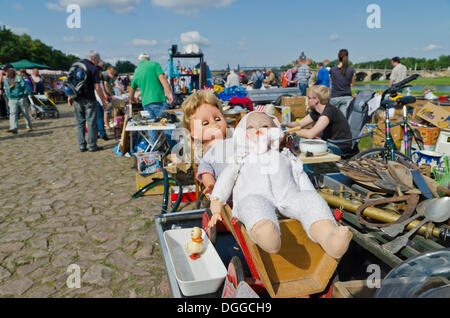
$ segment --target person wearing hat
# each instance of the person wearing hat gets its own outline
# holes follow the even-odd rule
[[[87,67],[87,80],[86,80],[84,92],[75,99],[68,101],[73,103],[76,119],[78,139],[78,145],[81,152],[87,151],[92,152],[103,150],[103,148],[97,146],[97,136],[98,132],[97,123],[97,103],[94,91],[96,92],[100,98],[103,109],[106,109],[107,105],[105,101],[105,97],[100,86],[100,73],[97,65],[101,62],[101,59],[99,53],[93,50],[88,53],[85,59],[81,61]],[[88,136],[86,145],[85,134],[85,125],[87,124]]]
[[[155,61],[150,61],[150,55],[143,53],[138,56],[139,63],[134,73],[130,88],[131,86],[129,101],[132,105],[135,101],[135,94],[138,87],[141,94],[142,104],[145,111],[148,111],[150,120],[162,116],[163,109],[164,110],[169,108],[168,104],[173,104],[174,100],[172,89],[159,63]],[[166,133],[167,141],[171,149],[175,145],[171,138],[172,131],[168,130]],[[147,132],[151,144],[153,144],[157,137],[155,131],[151,130]]]
[[[11,64],[5,64],[2,71],[6,72],[6,76],[4,79],[5,92],[8,99],[8,103],[10,114],[9,121],[10,119],[10,128],[6,131],[17,135],[18,129],[18,120],[19,110],[23,115],[25,119],[26,123],[27,131],[31,131],[32,129],[31,121],[27,107],[28,107],[28,95],[32,93],[29,85],[25,81],[21,75],[17,74],[15,70]]]

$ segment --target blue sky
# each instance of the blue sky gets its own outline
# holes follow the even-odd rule
[[[17,33],[26,33],[61,51],[84,57],[90,49],[98,50],[104,60],[114,64],[118,60],[130,60],[136,64],[139,53],[147,52],[163,66],[167,63],[167,51],[171,44],[177,44],[180,49],[186,44],[197,43],[205,54],[205,59],[213,69],[241,66],[270,66],[287,64],[298,57],[301,51],[314,60],[335,59],[340,48],[348,48],[352,62],[359,62],[397,56],[408,56],[434,58],[444,54],[450,54],[450,0],[419,1],[415,0],[382,0],[365,1],[355,0],[337,1],[329,0],[315,1],[293,0],[43,0],[0,0],[0,24],[6,25]],[[66,6],[72,3],[81,5],[81,29],[71,29],[66,26],[67,17]],[[366,22],[369,15],[365,10],[372,2],[381,8],[381,29],[368,29]]]

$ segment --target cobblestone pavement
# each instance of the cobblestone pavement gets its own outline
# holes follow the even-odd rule
[[[15,135],[7,134],[8,120],[0,120],[0,297],[170,297],[170,289],[153,219],[155,215],[160,213],[161,196],[144,197],[131,201],[130,197],[135,191],[135,177],[131,158],[117,157],[112,150],[118,141],[112,139],[108,141],[99,140],[97,145],[105,147],[103,151],[91,153],[78,151],[74,114],[71,107],[64,104],[58,106],[61,115],[59,119],[33,120],[33,132],[26,132],[24,119],[19,119],[19,133]],[[77,264],[81,269],[81,288],[68,288],[66,282],[71,272],[67,272],[69,264]]]

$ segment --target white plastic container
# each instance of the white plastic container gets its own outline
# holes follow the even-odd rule
[[[164,237],[169,253],[169,255],[177,281],[183,295],[188,296],[193,296],[214,293],[222,286],[227,273],[226,269],[216,250],[204,231],[202,229],[203,249],[199,259],[193,260],[189,257],[189,253],[185,249],[186,244],[191,240],[191,228],[180,229],[168,230],[164,232]]]
[[[450,132],[448,132],[441,130],[434,150],[437,152],[445,154],[443,155],[445,156],[450,156]]]

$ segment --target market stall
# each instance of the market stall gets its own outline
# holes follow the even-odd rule
[[[212,213],[207,209],[197,209],[168,214],[164,212],[155,219],[172,290],[173,297],[186,297],[183,285],[184,277],[180,276],[175,254],[173,242],[168,242],[167,230],[203,228],[203,235],[214,248],[227,270],[226,276],[222,272],[216,279],[223,281],[212,290],[199,290],[191,296],[216,297],[235,297],[245,290],[255,297],[280,296],[352,297],[349,288],[364,290],[367,262],[381,267],[379,279],[383,279],[388,272],[415,258],[449,248],[449,196],[450,166],[446,136],[449,132],[447,110],[425,102],[394,96],[391,109],[374,109],[366,124],[373,128],[365,139],[358,140],[361,146],[371,150],[386,147],[386,142],[390,137],[399,154],[393,161],[389,152],[378,151],[378,156],[366,156],[364,151],[346,161],[328,151],[316,152],[301,149],[296,143],[281,142],[305,164],[313,165],[311,177],[315,179],[316,189],[342,224],[349,228],[353,238],[348,253],[337,263],[327,267],[333,270],[326,275],[321,271],[314,253],[310,247],[306,247],[307,254],[285,265],[282,260],[291,259],[289,253],[280,258],[276,255],[268,256],[248,240],[245,227],[232,217],[228,209],[223,221],[213,229],[207,226]],[[285,96],[280,98],[280,106],[267,105],[256,110],[271,112],[281,123],[303,118],[308,113],[305,97]],[[312,267],[307,269],[312,281],[320,282],[320,288],[315,288],[297,279],[306,273],[294,277],[297,270],[290,267],[308,258]],[[232,127],[238,124],[242,117],[242,112],[233,111],[227,115]],[[195,192],[197,200],[196,207],[208,207],[209,203],[197,188]],[[173,169],[169,177],[162,176],[169,188],[180,185],[170,183],[168,178],[177,179],[178,169]],[[283,226],[298,234],[290,225],[283,220]],[[177,198],[190,196],[180,189]],[[277,266],[290,269],[282,275]],[[169,191],[163,189],[158,192],[168,196]],[[362,259],[355,251],[364,252]],[[178,245],[175,253],[183,253]],[[194,277],[194,284],[202,280]],[[185,259],[190,265],[185,268],[196,265]],[[225,106],[225,114],[231,109]],[[366,297],[374,297],[371,291]],[[414,130],[415,138],[409,136]],[[368,102],[364,109],[368,111]],[[406,122],[410,127],[406,131]],[[163,211],[170,210],[164,206]]]

